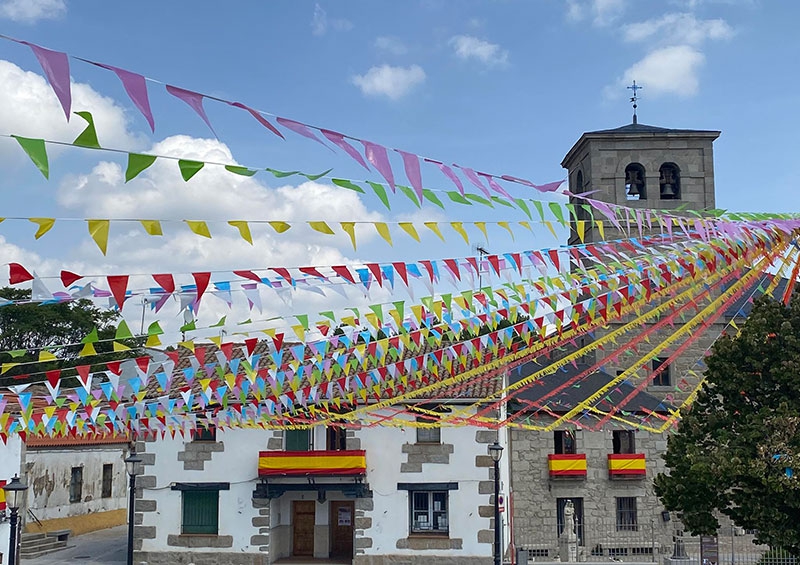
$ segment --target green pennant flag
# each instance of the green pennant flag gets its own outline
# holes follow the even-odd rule
[[[89,343],[95,343],[99,341],[98,331],[96,327],[80,341],[85,344]]]
[[[435,205],[443,209],[444,209],[444,205],[438,197],[432,190],[428,189],[423,189],[423,196]]]
[[[361,193],[366,193],[361,187],[349,180],[343,179],[334,178],[330,180],[334,185],[351,190]]]
[[[452,310],[451,306],[452,300],[452,296],[451,292],[446,294],[441,294],[441,298],[446,307],[448,311]]]
[[[73,145],[78,146],[97,149],[101,149],[98,139],[92,114],[87,111],[80,111],[74,113],[84,119],[88,124],[85,130],[73,141]]]
[[[514,208],[513,204],[512,204],[505,199],[493,195],[492,197],[491,195],[491,200],[503,206]]]
[[[534,206],[535,206],[540,217],[540,221],[544,221],[545,219],[542,202],[541,202],[537,200],[533,200]]]
[[[129,339],[134,337],[125,320],[123,319],[118,326],[116,332],[115,336],[115,340]]]
[[[392,303],[394,305],[400,319],[402,320],[404,317],[404,312],[405,302],[403,301],[396,301]]]
[[[312,174],[300,173],[302,177],[303,176],[307,178],[307,179],[311,181],[315,181],[319,179],[320,178],[327,176],[333,169],[332,168],[318,174]]]
[[[425,307],[430,311],[434,310],[433,309],[433,297],[429,296],[424,296],[420,298],[420,300]]]
[[[163,335],[164,333],[159,324],[158,321],[155,321],[149,325],[147,333],[148,336]]]
[[[218,322],[208,327],[221,327],[225,325],[226,321],[226,316],[222,316]]]
[[[152,155],[139,154],[135,153],[128,153],[128,162],[125,175],[125,183],[133,179],[150,166],[156,161],[157,157]]]
[[[180,327],[179,331],[183,332],[195,330],[196,328],[196,322],[195,320],[191,320],[190,322]]]
[[[594,222],[594,218],[592,206],[588,204],[580,204],[581,208],[587,213],[592,223]]]
[[[273,169],[269,168],[265,168],[266,171],[271,173],[277,178],[283,178],[299,174],[299,171],[292,171],[286,172]]]
[[[252,177],[256,174],[257,170],[246,168],[246,167],[230,165],[226,165],[224,168],[228,171],[235,174],[248,177]]]
[[[526,215],[531,221],[533,219],[531,213],[531,212],[527,204],[523,199],[519,198],[515,198],[514,201],[518,206]]]
[[[42,173],[45,178],[49,180],[49,165],[44,139],[35,139],[12,135],[16,140],[32,161]]]
[[[308,315],[304,314],[299,314],[301,315],[295,315],[295,317],[305,330],[309,330],[309,322]]]
[[[376,305],[371,305],[369,306],[370,310],[374,313],[380,322],[382,322],[383,318],[383,314],[382,305],[378,304]]]
[[[575,205],[570,203],[563,204],[567,209],[570,216],[574,221],[578,221]]]
[[[397,184],[396,187],[398,188],[420,209],[421,205],[417,198],[416,194],[410,187],[402,185]]]
[[[563,211],[560,203],[556,202],[549,202],[548,204],[551,211],[558,222],[563,226],[565,225],[565,220],[563,215]]]
[[[448,191],[447,194],[450,199],[454,202],[461,204],[467,205],[471,205],[473,204],[458,192],[454,191]]]
[[[465,193],[465,197],[470,200],[490,207],[494,209],[494,207],[491,201],[487,199],[476,194],[469,193]]]
[[[329,319],[334,322],[336,322],[336,318],[334,312],[332,311],[324,311],[319,314]]]
[[[391,209],[385,188],[383,185],[371,181],[367,181],[367,182],[381,201],[386,207],[387,209]]]
[[[205,163],[200,161],[188,160],[180,159],[178,163],[180,169],[181,175],[184,181],[188,181],[198,172],[202,169]]]

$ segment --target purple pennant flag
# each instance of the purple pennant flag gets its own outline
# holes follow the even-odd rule
[[[535,184],[528,180],[515,177],[508,175],[501,175],[501,179],[511,182],[524,185],[529,187],[536,188]]]
[[[71,102],[71,94],[68,57],[66,53],[53,51],[25,41],[19,42],[29,46],[38,60],[65,113],[68,122],[70,118]]]
[[[167,91],[174,96],[182,100],[186,103],[201,117],[211,130],[215,137],[217,136],[207,116],[203,106],[203,101],[204,95],[177,87],[169,85],[166,86]]]
[[[461,167],[457,165],[453,165],[459,168],[463,171],[467,178],[472,184],[478,188],[485,194],[487,198],[491,197],[489,190],[482,184],[479,178],[473,169],[465,167]]]
[[[563,184],[564,180],[560,180],[542,185],[534,185],[534,188],[542,192],[551,192],[555,191]]]
[[[462,182],[450,167],[441,162],[426,158],[425,161],[436,165],[446,177],[448,177],[456,186],[460,194],[463,195],[465,193]]]
[[[513,197],[506,191],[493,179],[492,175],[485,173],[479,173],[477,174],[486,179],[490,187],[496,192],[504,196],[509,200],[513,200]]]
[[[402,157],[407,178],[411,184],[421,204],[423,201],[423,191],[420,167],[419,159],[417,155],[395,149]]]
[[[364,140],[360,140],[365,149],[365,155],[368,161],[374,166],[387,182],[391,188],[392,192],[396,192],[394,177],[388,157],[386,148],[378,144]]]
[[[304,124],[286,118],[276,117],[276,121],[281,125],[294,132],[300,135],[313,140],[319,143],[327,148],[327,146]]]
[[[337,132],[331,131],[332,130],[320,129],[321,133],[330,141],[349,155],[368,171],[370,170],[360,153],[345,140],[343,135]]]
[[[261,113],[256,110],[245,105],[239,102],[227,102],[232,106],[243,109],[247,111],[260,123],[276,135],[283,139],[286,139],[283,135],[276,127],[263,117]]]
[[[154,118],[151,110],[145,78],[139,74],[105,64],[92,61],[92,64],[110,70],[116,74],[121,81],[126,92],[133,103],[145,117],[153,132],[154,132]]]

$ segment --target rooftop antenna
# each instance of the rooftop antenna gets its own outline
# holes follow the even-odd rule
[[[625,87],[633,91],[633,96],[629,99],[633,107],[633,125],[638,123],[637,113],[638,103],[637,105],[638,100],[637,91],[643,89],[643,87],[637,85],[635,80],[633,80],[633,85]]]
[[[483,245],[478,244],[473,247],[473,251],[478,253],[480,261],[479,260],[478,285],[478,291],[480,292],[482,288],[482,258],[490,253]]]

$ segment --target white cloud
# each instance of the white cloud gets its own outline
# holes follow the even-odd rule
[[[66,4],[64,0],[0,0],[0,18],[8,19],[14,21],[25,23],[34,23],[39,20],[46,19],[57,19],[63,17],[66,13]]]
[[[402,55],[407,53],[408,49],[405,44],[395,37],[387,36],[381,36],[376,38],[374,44],[377,49],[388,52],[395,55]]]
[[[329,19],[325,10],[321,7],[319,3],[315,3],[311,25],[313,35],[320,36],[325,35],[329,29],[336,31],[348,31],[353,28],[353,24],[349,20],[342,18],[333,18]]]
[[[32,72],[25,71],[11,62],[0,60],[0,121],[3,125],[3,132],[29,137],[43,138],[71,143],[86,126],[86,122],[74,115],[67,124],[62,108],[50,86],[42,76]],[[102,146],[129,149],[135,149],[141,141],[128,131],[128,120],[124,110],[111,99],[99,94],[88,85],[80,83],[72,83],[72,111],[89,110],[94,116],[99,140]],[[14,160],[21,162],[28,160],[12,140],[2,139],[0,143],[0,160],[7,162]]]
[[[385,96],[393,100],[399,99],[411,92],[414,88],[425,81],[426,75],[423,69],[417,65],[406,67],[384,65],[371,67],[365,74],[353,76],[351,80],[366,96]]]
[[[462,35],[458,35],[451,38],[449,42],[453,48],[456,56],[463,60],[468,60],[473,59],[478,61],[489,67],[504,67],[508,65],[509,54],[507,50],[503,49],[498,45],[472,36]]]
[[[690,97],[697,93],[699,86],[699,80],[698,73],[705,61],[704,55],[694,47],[687,45],[680,45],[661,48],[653,51],[625,71],[624,75],[618,82],[617,86],[607,89],[607,94],[613,96],[617,91],[624,92],[623,88],[634,80],[645,88],[648,95],[656,96],[664,94],[673,94],[683,97]]]
[[[600,27],[606,26],[615,22],[624,11],[626,7],[626,0],[566,0],[567,12],[567,18],[572,21],[582,21],[588,19],[592,20],[593,25]]]
[[[668,13],[660,17],[624,26],[624,39],[629,42],[656,41],[663,43],[698,45],[707,40],[722,40],[731,38],[735,34],[733,29],[724,19],[716,19],[698,20],[692,13]]]

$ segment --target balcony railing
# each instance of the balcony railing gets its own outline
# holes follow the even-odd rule
[[[644,453],[635,453],[633,454],[608,454],[608,460],[609,478],[614,479],[644,478],[646,474],[646,462]]]
[[[585,479],[587,475],[587,463],[585,454],[548,454],[548,463],[550,478],[557,479]]]
[[[258,473],[259,477],[324,476],[357,476],[366,474],[366,459],[365,450],[321,451],[263,451],[259,453],[259,466]]]

